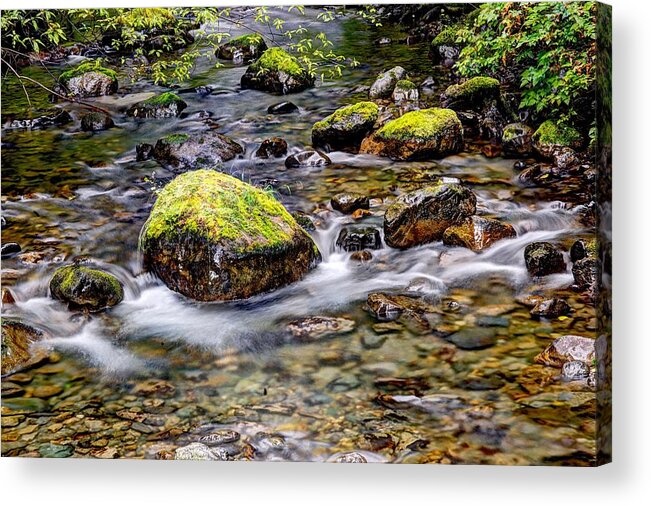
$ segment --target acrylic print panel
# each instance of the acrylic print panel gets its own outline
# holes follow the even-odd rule
[[[593,466],[610,461],[610,7],[593,2],[296,7],[164,8],[2,11],[2,456],[47,457]]]

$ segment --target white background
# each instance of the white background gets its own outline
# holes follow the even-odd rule
[[[651,19],[648,0],[612,0],[614,19],[614,277],[615,289],[614,318],[615,401],[614,422],[614,463],[597,469],[485,467],[473,466],[417,466],[191,462],[58,460],[5,458],[0,460],[0,500],[7,505],[119,505],[123,504],[188,505],[203,502],[232,505],[253,503],[317,505],[322,504],[388,504],[477,505],[528,506],[577,503],[582,505],[607,504],[636,505],[651,504],[651,419],[649,381],[651,370],[651,318],[649,265],[651,261],[649,204],[651,200],[651,138],[649,134]],[[139,1],[133,4],[105,0],[18,2],[1,1],[2,8],[205,5],[210,2],[166,1]],[[249,4],[282,3],[258,1]]]

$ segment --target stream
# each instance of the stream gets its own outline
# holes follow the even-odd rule
[[[391,66],[402,65],[416,83],[431,75],[439,87],[422,99],[434,105],[450,80],[449,70],[432,66],[426,43],[405,45],[397,28],[360,29],[361,21],[349,18],[321,25],[340,52],[356,57],[362,64],[340,78],[284,98],[239,87],[246,66],[201,62],[192,80],[176,90],[189,105],[180,118],[138,121],[119,111],[164,89],[144,80],[132,83],[121,75],[118,94],[89,100],[111,111],[117,127],[98,133],[79,132],[78,123],[42,130],[2,130],[2,174],[3,242],[19,242],[23,252],[38,252],[32,259],[13,257],[2,260],[2,284],[12,289],[17,303],[3,306],[2,317],[16,317],[45,330],[53,337],[41,343],[49,350],[48,362],[2,380],[16,385],[20,393],[3,398],[3,455],[37,456],[59,451],[80,457],[172,458],[175,448],[221,435],[233,437],[212,451],[221,460],[267,460],[589,465],[595,454],[594,392],[584,386],[559,381],[560,372],[534,363],[533,358],[556,338],[564,334],[589,335],[596,329],[595,310],[582,294],[571,291],[572,271],[532,280],[525,267],[523,252],[529,242],[551,240],[568,246],[590,232],[580,223],[581,200],[572,187],[521,187],[512,160],[468,152],[440,160],[405,162],[341,152],[329,153],[331,166],[286,169],[283,158],[262,160],[253,155],[262,140],[277,135],[287,140],[290,155],[310,146],[312,125],[338,108],[365,99],[366,91],[355,92]],[[219,169],[262,187],[272,187],[285,208],[313,215],[317,227],[311,234],[324,260],[300,281],[273,292],[233,303],[196,303],[172,291],[142,268],[137,248],[139,234],[155,200],[155,191],[175,176],[154,161],[136,162],[135,145],[173,133],[191,133],[207,128],[200,111],[208,111],[217,130],[241,143],[246,152]],[[362,224],[381,228],[385,209],[400,195],[442,177],[457,178],[476,193],[478,214],[512,223],[518,237],[501,241],[479,254],[437,242],[405,250],[378,248],[370,262],[358,263],[334,244],[341,229],[356,221],[329,208],[330,197],[346,190],[370,196],[372,214]],[[64,304],[49,297],[48,283],[55,268],[83,255],[117,276],[126,288],[124,301],[109,311],[88,315],[72,313]],[[427,329],[410,321],[378,322],[364,308],[367,296],[373,292],[415,293],[436,308]],[[288,338],[287,323],[310,316],[342,317],[354,321],[354,329],[306,344]],[[552,292],[562,295],[573,308],[571,316],[534,321],[521,298]],[[496,343],[486,349],[466,350],[449,343],[437,330],[452,332],[475,327],[495,329]],[[18,86],[3,88],[3,106],[27,106]],[[294,114],[267,115],[268,106],[286,99],[300,107]],[[210,85],[215,91],[204,97],[191,88]],[[375,39],[390,36],[394,43],[378,46]],[[65,105],[74,117],[82,110],[74,104]]]

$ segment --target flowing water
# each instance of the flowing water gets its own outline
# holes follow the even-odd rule
[[[225,446],[228,458],[266,460],[333,460],[353,450],[369,461],[527,464],[588,463],[594,454],[594,394],[583,385],[561,383],[558,371],[533,364],[533,357],[555,338],[566,333],[589,335],[595,328],[594,310],[580,295],[565,289],[573,282],[570,271],[533,281],[525,270],[523,250],[530,241],[551,240],[568,245],[583,233],[577,195],[569,188],[559,190],[519,187],[512,161],[469,152],[437,161],[403,162],[334,151],[331,166],[286,169],[282,159],[261,160],[252,156],[262,139],[283,136],[294,153],[310,145],[310,126],[339,107],[365,98],[354,88],[371,83],[378,72],[402,64],[417,82],[431,74],[443,88],[450,78],[443,68],[432,68],[425,44],[376,46],[373,41],[385,33],[398,40],[396,29],[361,30],[359,22],[348,18],[322,27],[340,50],[363,63],[340,79],[288,97],[300,107],[297,113],[271,117],[265,110],[280,97],[238,87],[245,67],[201,65],[194,80],[179,91],[189,105],[182,118],[138,121],[125,117],[124,107],[163,89],[146,82],[130,83],[123,78],[119,94],[94,100],[113,112],[116,128],[93,134],[78,131],[78,124],[38,131],[3,130],[2,170],[3,242],[17,241],[25,252],[42,253],[28,264],[18,257],[3,260],[3,285],[10,285],[18,302],[3,307],[3,316],[15,316],[46,330],[53,337],[43,344],[52,350],[48,363],[6,379],[16,385],[20,393],[3,399],[3,455],[38,455],[49,442],[68,449],[73,455],[166,458],[175,449],[221,429],[237,430],[241,440]],[[246,154],[220,168],[249,182],[273,188],[287,209],[314,215],[317,226],[312,234],[324,260],[299,283],[243,302],[202,304],[185,299],[142,270],[137,250],[139,232],[155,199],[154,190],[174,176],[152,161],[135,162],[135,145],[172,133],[198,131],[207,128],[198,111],[209,111],[219,130],[244,145]],[[354,220],[328,209],[329,197],[344,190],[370,195],[372,215],[362,222],[381,228],[383,212],[396,196],[442,177],[460,178],[478,197],[478,213],[511,222],[519,235],[478,254],[436,243],[401,251],[383,247],[366,263],[358,263],[334,245],[340,229]],[[125,300],[108,312],[90,315],[75,314],[48,296],[48,281],[55,267],[84,255],[118,276],[125,286]],[[425,329],[417,321],[377,322],[363,309],[368,293],[379,291],[419,294],[435,308]],[[352,331],[304,345],[289,338],[286,323],[307,316],[345,317],[356,322]],[[571,317],[539,322],[530,317],[528,308],[515,301],[522,295],[553,292],[562,294],[574,308]],[[474,326],[496,329],[497,344],[484,350],[460,350],[440,336]],[[3,88],[3,106],[25,104],[18,88]],[[204,97],[190,88],[208,84],[217,91]],[[44,399],[33,407],[28,399]]]

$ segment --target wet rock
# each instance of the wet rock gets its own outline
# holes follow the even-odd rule
[[[178,95],[172,92],[165,92],[133,105],[127,111],[127,115],[137,118],[152,118],[156,119],[178,117],[185,108],[187,108],[187,103],[181,99]]]
[[[527,163],[521,160],[519,160],[515,162],[513,166],[514,170],[522,171],[526,169],[527,167]]]
[[[351,464],[368,463],[367,459],[361,454],[357,452],[349,452],[337,455],[332,462],[338,463]]]
[[[87,61],[75,67],[62,73],[59,77],[58,81],[59,85],[68,96],[80,98],[87,97],[93,97],[113,94],[117,92],[118,86],[117,74],[113,71],[99,65],[99,62]]]
[[[565,272],[566,266],[562,253],[557,247],[550,243],[546,242],[535,242],[527,245],[524,251],[525,262],[528,272],[533,276],[545,276],[551,274]]]
[[[562,299],[556,298],[540,300],[529,313],[533,316],[537,317],[554,318],[560,316],[569,314],[571,312],[571,308],[567,302]]]
[[[555,166],[561,171],[565,171],[574,167],[578,166],[581,162],[574,150],[568,147],[564,147],[555,151],[552,157],[552,161]]]
[[[63,392],[63,388],[57,385],[42,385],[37,387],[32,390],[32,397],[38,398],[45,399],[56,396]]]
[[[319,251],[310,237],[272,195],[225,174],[210,170],[198,170],[179,175],[161,191],[141,234],[140,246],[145,268],[156,274],[173,290],[193,299],[205,301],[243,299],[298,281],[321,260]]]
[[[348,252],[359,251],[369,249],[373,250],[382,248],[381,238],[379,230],[372,227],[349,226],[342,229],[336,241],[336,246]]]
[[[409,316],[419,316],[426,313],[431,313],[435,312],[435,308],[418,297],[404,295],[377,292],[367,295],[366,307],[375,318],[381,321],[392,321],[400,318],[403,314]]]
[[[136,145],[136,161],[144,161],[149,159],[153,156],[153,152],[154,146],[150,144],[144,143]]]
[[[338,393],[348,392],[349,391],[357,388],[361,385],[361,381],[357,377],[355,374],[345,373],[340,376],[336,378],[326,385],[326,388],[330,391]]]
[[[318,167],[328,165],[331,163],[331,159],[319,151],[311,150],[307,150],[289,156],[285,161],[285,166],[289,168],[304,167]]]
[[[500,89],[500,84],[498,80],[488,77],[475,77],[462,83],[449,86],[441,97],[442,106],[448,108],[455,110],[480,110],[486,105],[494,102],[499,99]]]
[[[8,242],[3,244],[0,251],[2,259],[3,258],[9,257],[15,254],[20,252],[22,250],[21,246],[17,243],[13,242]]]
[[[379,114],[379,109],[377,105],[371,102],[359,102],[359,103],[338,109],[333,114],[314,124],[312,131],[312,144],[316,147],[326,146],[333,150],[350,150],[357,151],[364,137],[371,132]]]
[[[584,362],[580,361],[570,361],[563,364],[561,370],[561,379],[564,381],[577,381],[586,380],[590,375],[590,369],[589,365]]]
[[[231,139],[214,131],[206,131],[191,136],[187,134],[172,134],[158,140],[153,148],[152,155],[160,164],[177,172],[181,172],[203,168],[212,168],[217,167],[221,164],[234,158],[239,154],[243,153],[243,148],[237,143]]]
[[[381,348],[383,344],[387,341],[387,338],[388,337],[374,334],[371,334],[362,336],[362,346],[366,349],[377,349]]]
[[[84,114],[81,118],[81,129],[84,131],[99,131],[106,130],[115,126],[113,121],[110,115],[104,113],[98,112],[89,112],[91,113]]]
[[[315,231],[316,229],[315,225],[311,217],[304,213],[299,211],[291,213],[292,216],[301,227],[308,232]]]
[[[268,107],[267,112],[270,114],[280,115],[283,114],[288,114],[294,112],[298,110],[298,106],[293,103],[288,101],[283,101],[285,102],[280,102],[272,105]]]
[[[73,446],[69,445],[62,445],[51,443],[47,443],[40,446],[38,450],[41,457],[46,458],[66,458],[72,456],[74,452]]]
[[[589,256],[596,257],[598,256],[598,244],[594,239],[589,241],[583,240],[579,240],[575,241],[571,247],[570,252],[570,257],[572,262],[576,262],[580,260]]]
[[[373,257],[373,255],[370,251],[366,250],[361,250],[363,251],[355,251],[351,253],[350,259],[357,262],[363,263],[371,261]]]
[[[518,175],[518,180],[524,187],[531,187],[548,185],[553,181],[558,180],[558,172],[555,168],[545,164],[536,164],[526,168]]]
[[[397,66],[379,75],[378,77],[372,85],[369,91],[369,97],[372,99],[385,99],[390,98],[397,83],[397,82],[406,78],[407,74],[406,70],[399,66]]]
[[[216,52],[216,56],[221,59],[230,60],[237,64],[248,63],[255,60],[261,56],[263,52],[268,49],[266,44],[262,36],[258,34],[246,34],[232,39],[228,42],[219,46]]]
[[[237,431],[222,429],[224,430],[220,430],[214,431],[208,435],[202,436],[199,440],[200,443],[210,446],[218,446],[233,443],[240,439],[240,435]]]
[[[542,123],[533,135],[533,148],[538,155],[545,159],[552,160],[555,154],[564,148],[579,149],[583,146],[583,139],[581,135],[577,130],[570,126],[560,124],[553,121],[549,120]]]
[[[47,351],[40,349],[35,349],[32,345],[47,337],[43,331],[19,321],[10,319],[3,317],[1,326],[2,350],[2,361],[2,375],[12,374],[32,366],[42,361],[47,358]]]
[[[351,213],[351,217],[352,219],[357,221],[362,219],[367,216],[371,216],[373,214],[367,209],[356,209]]]
[[[338,335],[349,333],[355,328],[355,321],[341,317],[330,317],[314,316],[292,321],[288,323],[287,328],[295,339],[302,342],[311,342]]]
[[[14,415],[42,412],[48,412],[48,402],[44,400],[36,398],[10,398],[8,399],[2,399],[3,416],[5,414],[5,410]]]
[[[562,367],[564,363],[574,361],[579,361],[587,363],[591,363],[595,355],[595,340],[590,338],[573,335],[565,335],[557,339],[552,343],[542,352],[534,358],[535,362],[545,365],[558,368]]]
[[[448,155],[460,152],[463,147],[463,128],[455,112],[449,109],[432,108],[409,112],[398,118],[390,121],[377,131],[364,139],[360,147],[360,153],[372,154],[387,157],[398,160],[408,160],[428,158],[442,158]]]
[[[533,129],[522,123],[511,123],[504,127],[502,135],[502,148],[506,156],[513,157],[525,157],[531,154],[533,148],[532,143]]]
[[[576,261],[573,265],[572,272],[576,287],[581,290],[588,290],[592,295],[596,294],[599,289],[601,282],[601,262],[597,259],[593,257],[587,257]]]
[[[399,105],[407,103],[418,103],[419,95],[418,87],[410,80],[403,79],[397,82],[392,94],[392,98],[393,102]]]
[[[363,194],[352,192],[345,192],[334,195],[331,200],[331,204],[332,208],[345,214],[350,214],[359,209],[369,209],[369,198]]]
[[[192,460],[215,461],[227,460],[227,456],[216,450],[214,450],[204,444],[195,442],[183,447],[175,449],[174,460]]]
[[[243,89],[253,89],[278,94],[287,94],[299,92],[313,86],[314,79],[295,57],[278,47],[273,47],[266,50],[254,64],[250,65],[241,79],[241,85]]]
[[[286,155],[288,147],[287,142],[283,139],[279,137],[272,137],[263,141],[258,149],[255,154],[256,157],[266,159],[272,157],[280,157]]]
[[[67,111],[59,109],[55,109],[50,111],[45,111],[39,115],[33,118],[19,119],[12,119],[4,124],[3,127],[9,129],[41,129],[53,126],[62,126],[72,122],[73,120],[69,113]]]
[[[388,45],[392,43],[392,39],[389,37],[382,37],[378,39],[375,42],[376,45]]]
[[[113,275],[101,270],[77,264],[58,268],[53,275],[49,284],[51,296],[56,299],[67,303],[73,309],[79,309],[91,311],[97,311],[114,306],[122,301],[124,294],[122,283]]]
[[[420,189],[400,196],[386,211],[384,219],[384,227],[385,241],[390,247],[403,249],[435,241],[441,240],[446,229],[463,221],[474,214],[476,210],[476,197],[469,189],[457,184],[439,182],[438,184]]]
[[[2,305],[14,304],[16,301],[15,297],[10,289],[6,287],[2,287],[1,296]]]
[[[516,237],[516,231],[510,224],[501,222],[497,220],[475,216],[466,219],[458,225],[454,225],[446,229],[442,238],[444,244],[451,246],[460,246],[465,247],[473,251],[478,252],[489,247],[496,242],[504,239]]]
[[[176,390],[173,384],[163,380],[150,379],[138,383],[134,386],[133,393],[139,396],[158,397],[172,397]]]
[[[484,349],[495,345],[497,341],[496,330],[495,328],[485,327],[472,327],[470,328],[465,328],[450,335],[447,339],[461,349],[468,350],[473,350]]]

